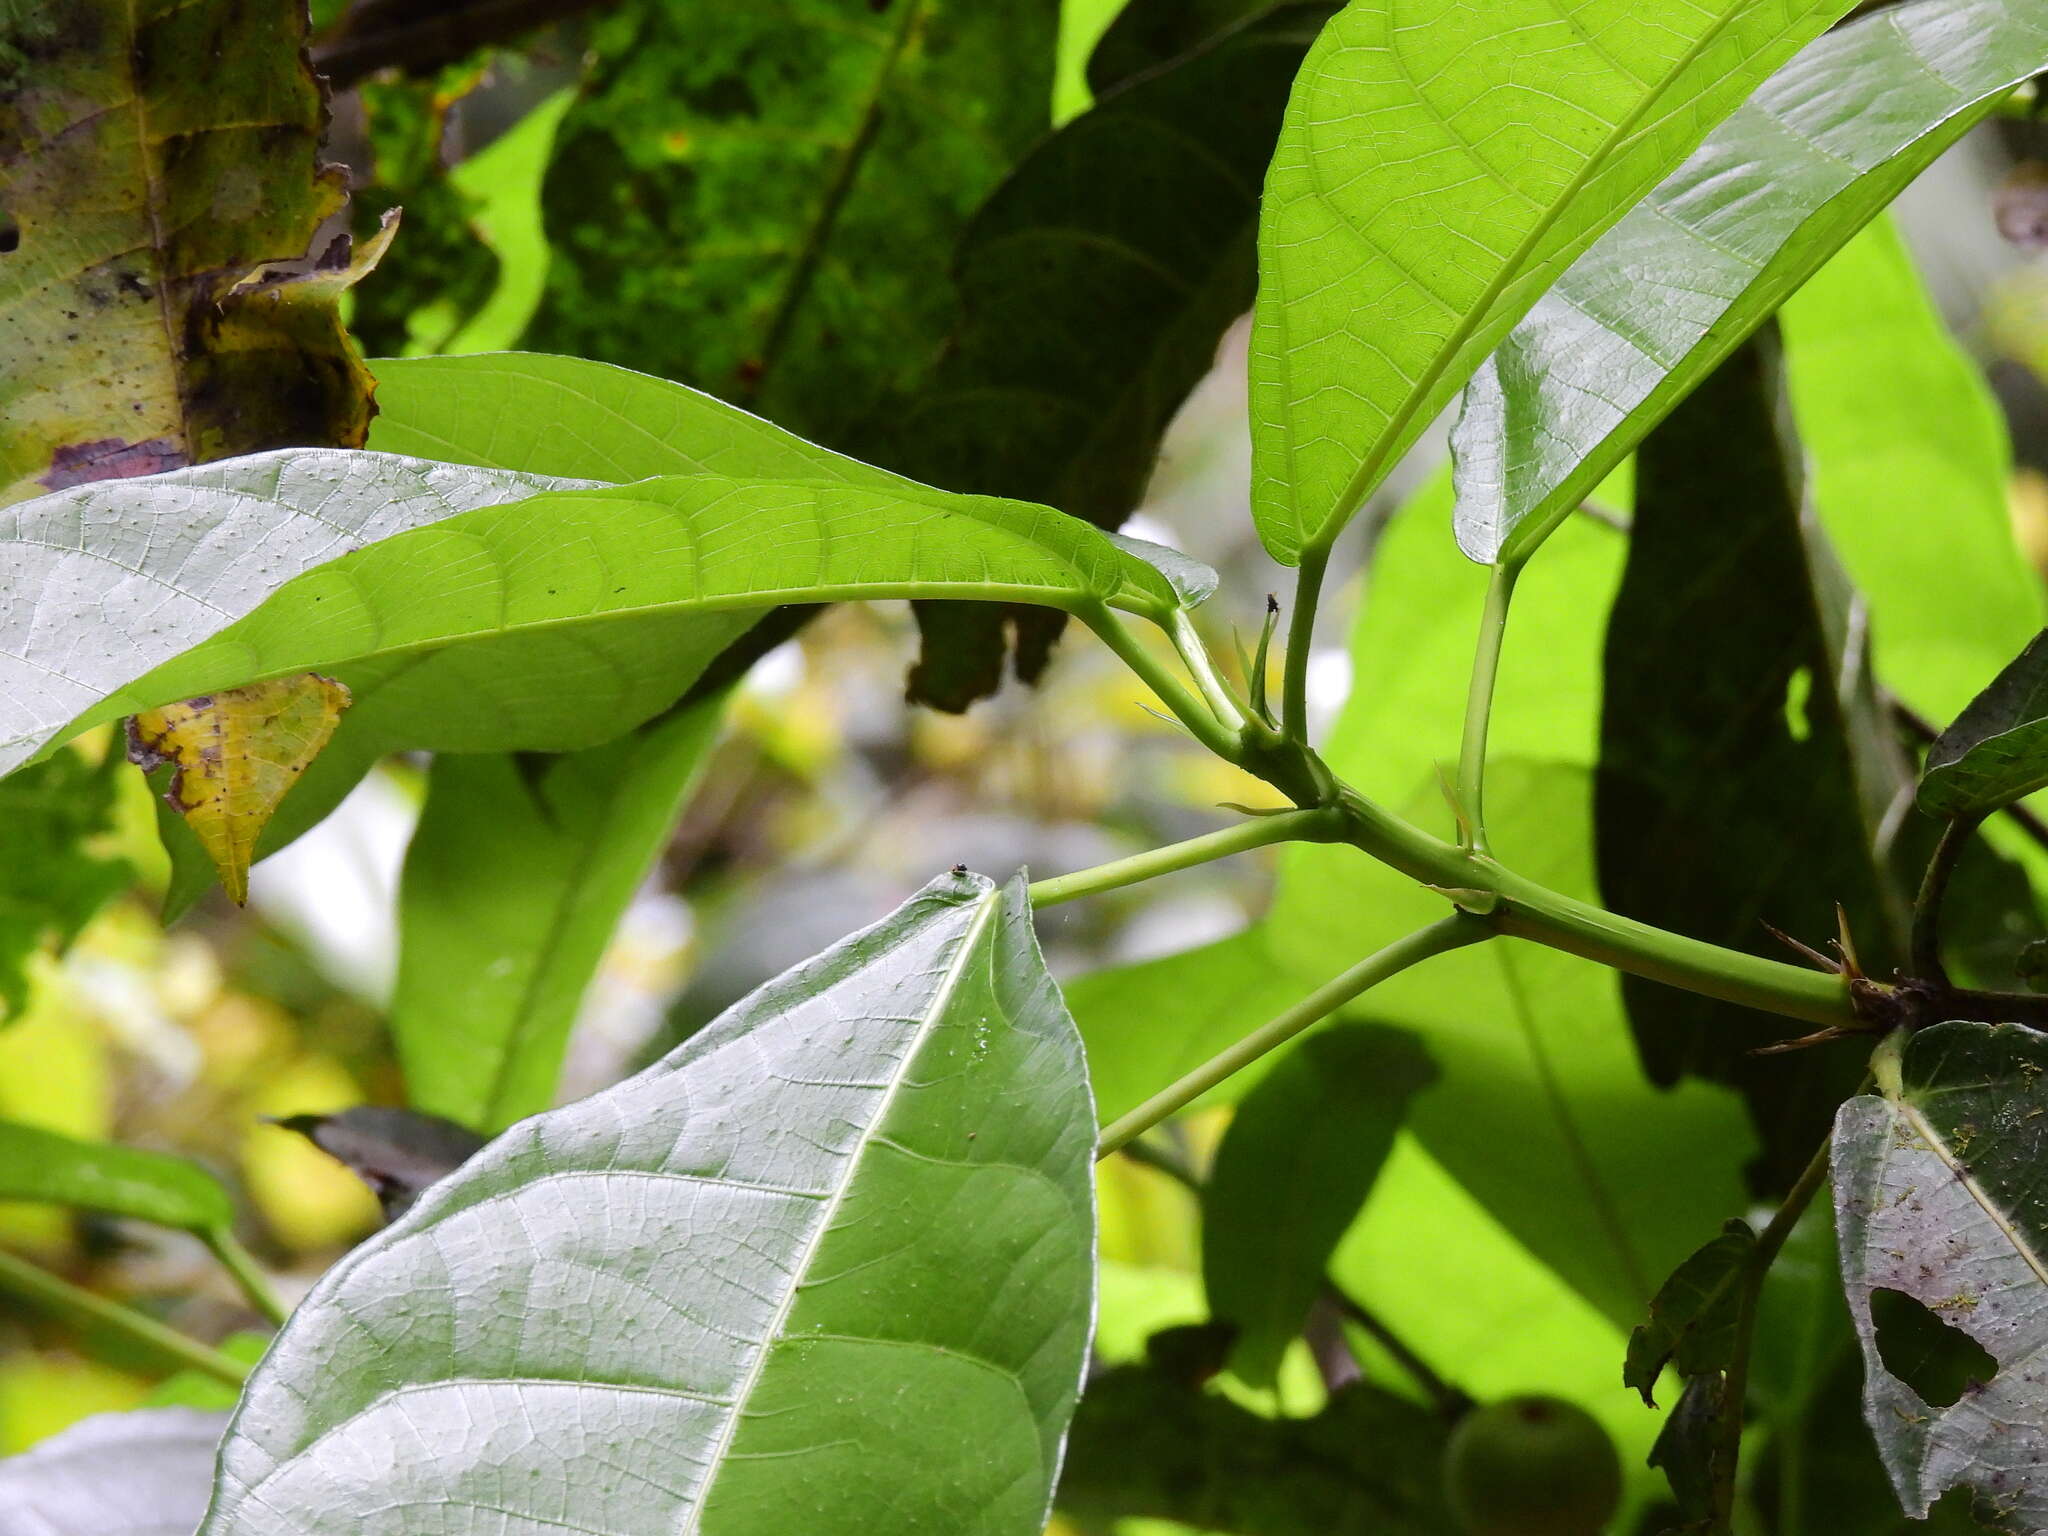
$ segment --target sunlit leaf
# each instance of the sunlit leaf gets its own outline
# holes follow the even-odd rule
[[[1482,360],[1578,255],[1680,162],[1772,70],[1850,7],[1842,0],[1717,0],[1649,13],[1627,0],[1512,0],[1476,9],[1454,0],[1397,8],[1378,0],[1356,0],[1325,29],[1300,73],[1266,183],[1260,240],[1260,287],[1251,350],[1254,513],[1266,548],[1288,564],[1327,544]]]
[[[1083,1365],[1092,1286],[1094,1117],[1073,1025],[1040,961],[1023,884],[943,877],[888,918],[768,985],[637,1078],[511,1129],[320,1281],[252,1377],[226,1442],[206,1536],[277,1531],[412,1536],[428,1521],[618,1533],[870,1530],[880,1509],[897,1529],[1028,1536],[1041,1531]]]
[[[352,699],[345,685],[309,671],[194,697],[177,703],[139,711],[128,724],[129,757],[147,770],[170,769],[165,801],[186,820],[213,861],[229,896],[239,904],[246,900],[248,871],[258,836],[280,802],[327,743]]]
[[[2043,1170],[2048,1168],[2048,1038],[2023,1026],[1949,1021],[1882,1047],[1875,1065],[1879,1091],[1843,1104],[1833,1133],[1834,1184],[1844,1286],[1863,1346],[1865,1414],[1905,1512],[1922,1517],[1943,1491],[1958,1484],[1972,1489],[2013,1528],[2035,1530],[2048,1521],[2048,1396],[2039,1379],[2038,1358],[2047,1345],[2048,1233],[2040,1217]],[[1958,1344],[1990,1354],[1991,1379],[1956,1383],[1932,1402],[1933,1379],[1902,1380],[1875,1307],[1888,1293],[1901,1299],[1935,1331],[1961,1334]]]
[[[1324,1287],[1331,1254],[1368,1195],[1416,1092],[1425,1090],[1437,1075],[1426,1052],[1406,1033],[1378,1026],[1345,1023],[1318,1033],[1297,1046],[1244,1097],[1215,1156],[1203,1201],[1203,1274],[1211,1315],[1237,1328],[1231,1368],[1253,1386],[1271,1386],[1287,1346],[1301,1334],[1312,1304]]]
[[[141,474],[289,444],[359,446],[370,417],[370,381],[341,328],[334,305],[348,278],[347,244],[315,248],[317,230],[345,201],[345,172],[319,158],[326,117],[321,91],[304,58],[304,10],[249,0],[132,4],[81,0],[69,6],[9,6],[0,26],[0,231],[0,353],[8,358],[0,402],[9,429],[0,444],[0,503],[92,480]]]
[[[1480,562],[1526,555],[1609,473],[1667,410],[1773,312],[1871,217],[2048,57],[2048,22],[2028,8],[1990,0],[1914,0],[1889,7],[1817,39],[1774,75],[1637,207],[1572,265],[1473,378],[1453,440],[1458,464],[1457,534],[1465,551]],[[1921,398],[1892,380],[1886,387],[1900,397]]]
[[[716,734],[723,701],[715,698],[668,715],[612,743],[528,765],[503,755],[443,754],[432,764],[427,802],[408,851],[400,897],[400,963],[391,1025],[413,1105],[492,1132],[550,1105],[577,1009],[622,913],[662,849]]]
[[[171,1407],[95,1415],[17,1456],[0,1461],[0,1534],[13,1536],[190,1536],[206,1510],[216,1447],[227,1421],[226,1413]]]
[[[227,1190],[212,1176],[184,1158],[110,1143],[85,1141],[35,1126],[0,1119],[0,1199],[42,1202],[129,1217],[195,1233],[224,1230],[232,1224],[235,1209]]]

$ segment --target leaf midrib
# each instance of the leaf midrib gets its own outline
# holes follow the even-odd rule
[[[751,1397],[759,1386],[808,1276],[859,1173],[869,1147],[881,1138],[897,1098],[977,952],[983,930],[1003,905],[1004,889],[994,885],[981,895],[977,912],[960,939],[954,958],[924,1011],[912,1040],[907,1044],[881,1100],[845,1156],[845,1176],[820,1208],[811,1234],[789,1269],[790,1279],[775,1314],[763,1331],[756,1354],[733,1392],[731,1405],[717,1440],[706,1455],[707,1473],[682,1521],[671,1536],[700,1536],[704,1517]]]
[[[1908,1097],[1890,1100],[1896,1111],[1912,1128],[1999,1230],[2044,1287],[2048,1287],[2048,1263],[2025,1242],[2004,1213],[1977,1181],[1967,1165],[1952,1154],[1945,1138]]]
[[[1312,536],[1296,519],[1302,552],[1312,552],[1333,540],[1365,495],[1397,439],[1410,428],[1421,402],[1434,389],[1526,264],[1535,248],[1555,227],[1592,178],[1611,163],[1617,147],[1668,94],[1673,83],[1722,35],[1745,5],[1745,0],[1730,0],[1718,19],[1643,96],[1635,108],[1616,123],[1560,194],[1488,282],[1479,299],[1453,329],[1451,337],[1397,407],[1340,496],[1338,502]],[[1289,461],[1294,460],[1294,442],[1289,434]],[[1628,210],[1621,208],[1609,226]],[[1290,339],[1286,352],[1295,351]],[[1327,202],[1320,189],[1316,197]]]

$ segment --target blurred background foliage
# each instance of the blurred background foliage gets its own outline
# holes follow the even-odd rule
[[[876,55],[903,45],[883,7],[636,0],[515,7],[521,26],[470,25],[484,8],[315,0],[315,56],[335,79],[328,157],[350,167],[357,233],[404,206],[391,255],[351,296],[351,325],[370,357],[527,348],[583,354],[697,384],[835,446],[917,474],[971,459],[973,423],[950,416],[906,437],[899,407],[933,369],[1001,369],[1029,350],[1017,335],[939,354],[962,325],[955,253],[974,213],[1049,131],[1089,108],[1089,61],[1120,0],[937,0],[918,64],[878,112],[860,89]],[[1086,639],[1066,643],[1034,688],[1011,685],[957,714],[905,702],[919,625],[903,607],[831,610],[758,656],[737,689],[722,740],[655,871],[630,904],[576,1021],[562,1097],[614,1082],[767,977],[883,913],[943,866],[1058,873],[1210,829],[1273,797],[1146,712],[1128,673]],[[0,1036],[0,1118],[185,1154],[232,1178],[247,1240],[291,1299],[379,1218],[353,1176],[263,1117],[404,1100],[383,1017],[394,979],[399,865],[424,793],[425,764],[390,761],[314,832],[256,868],[246,911],[210,895],[166,932],[155,916],[170,877],[147,787],[105,732],[0,792],[56,794],[94,823],[72,885],[2,893],[0,921],[79,934],[0,982],[19,1006]],[[2007,521],[2036,565],[2048,561],[2048,212],[2032,161],[2048,157],[2048,125],[2008,116],[1972,134],[1792,305],[1788,362],[1824,509],[1884,502]],[[1489,1032],[1524,1037],[1539,1068],[1546,1029],[1628,1041],[1613,982],[1562,960],[1528,983],[1385,1006],[1441,1015],[1431,1046],[1455,1071],[1461,1030],[1501,1092],[1432,1116],[1427,1089],[1330,1267],[1334,1280],[1469,1395],[1547,1389],[1585,1403],[1617,1436],[1639,1508],[1660,1486],[1643,1462],[1660,1420],[1620,1388],[1619,1361],[1639,1294],[1736,1207],[1748,1131],[1733,1095],[1695,1082],[1668,1109],[1718,1148],[1717,1174],[1679,1201],[1672,1239],[1624,1281],[1585,1243],[1570,1199],[1510,1222],[1481,1165],[1524,1134],[1534,1158],[1549,1130],[1513,1119],[1535,1091]],[[1365,868],[1340,878],[1304,848],[1270,916],[1276,860],[1247,856],[1046,914],[1040,933],[1086,1029],[1105,1111],[1113,1112],[1335,970],[1404,898]],[[1310,668],[1311,699],[1340,771],[1398,802],[1454,750],[1480,579],[1451,545],[1439,431],[1380,500],[1373,540],[1354,540]],[[1038,438],[1061,462],[1102,493],[1101,517],[1215,564],[1236,604],[1202,611],[1222,652],[1263,618],[1244,599],[1281,584],[1250,531],[1241,326],[1189,365],[1171,317],[1130,320],[1160,378],[1152,430],[1172,423],[1151,473],[1099,463],[1055,421]],[[1596,757],[1604,593],[1619,580],[1621,540],[1591,523],[1566,530],[1523,588],[1495,730],[1501,751],[1567,765],[1502,777],[1501,840],[1584,816],[1583,776]],[[1158,1330],[1204,1320],[1199,1201],[1175,1171],[1120,1157],[1104,1163],[1100,1357],[1135,1364]],[[256,1324],[195,1239],[44,1207],[0,1204],[0,1243],[214,1341]],[[0,1312],[0,1455],[91,1413],[198,1390],[108,1340]],[[1852,1366],[1821,1223],[1774,1276],[1766,1320],[1789,1424]],[[1807,1529],[1787,1508],[1875,1477],[1868,1459],[1792,1431],[1774,1441],[1766,1481],[1793,1488],[1770,1528]],[[1313,1413],[1326,1381],[1297,1344],[1268,1392],[1228,1383],[1239,1405],[1265,1415]],[[844,184],[830,240],[808,241],[812,190],[848,137],[873,139],[867,173]],[[1554,1092],[1602,1105],[1652,1094],[1627,1051]],[[1927,695],[1952,709],[1990,670],[1922,646]],[[1172,1127],[1180,1173],[1205,1167],[1230,1116],[1219,1104]],[[1424,1392],[1368,1333],[1349,1334],[1367,1376],[1419,1402]],[[1151,1536],[1193,1528],[1137,1518],[1068,1530]],[[932,675],[922,688],[964,703],[991,682]],[[1579,1153],[1623,1168],[1644,1151],[1621,1139]],[[1203,303],[1244,307],[1227,270]],[[1534,989],[1542,1018],[1493,1018]],[[1104,48],[1097,83],[1137,72]],[[1385,608],[1358,602],[1369,574],[1384,578]],[[1311,29],[1329,7],[1273,6]],[[1027,672],[1051,636],[1017,640]],[[1600,499],[1626,508],[1625,474]]]

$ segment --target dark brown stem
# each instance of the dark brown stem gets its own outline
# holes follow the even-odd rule
[[[1963,850],[1982,818],[1970,817],[1953,819],[1945,827],[1927,866],[1915,904],[1911,941],[1911,961],[1915,977],[1947,990],[1949,982],[1940,954],[1939,922],[1948,884]]]
[[[369,8],[341,34],[313,49],[313,63],[335,92],[348,90],[368,76],[389,67],[419,74],[452,63],[483,47],[507,43],[541,27],[610,4],[614,0],[473,0],[441,10],[423,6]]]
[[[1374,1314],[1331,1282],[1326,1282],[1326,1297],[1344,1318],[1372,1338],[1423,1391],[1437,1411],[1450,1420],[1460,1417],[1475,1405],[1470,1397],[1441,1377]]]

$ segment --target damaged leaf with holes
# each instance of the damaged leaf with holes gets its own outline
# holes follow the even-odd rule
[[[1853,1098],[1839,1111],[1833,1141],[1835,1197],[1844,1287],[1864,1353],[1866,1417],[1903,1508],[1920,1518],[1948,1488],[1965,1487],[2008,1528],[2035,1532],[2048,1525],[2048,1178],[2048,1037],[2023,1026],[1956,1021],[1886,1040],[1872,1063],[1879,1092]]]
[[[128,721],[129,756],[146,770],[170,769],[163,798],[184,818],[215,865],[226,891],[238,905],[246,900],[248,871],[260,834],[282,800],[331,737],[352,696],[345,685],[313,672],[224,690],[138,713]]]
[[[143,474],[284,445],[360,446],[370,418],[371,382],[336,315],[339,290],[356,275],[346,236],[322,241],[318,231],[346,200],[344,171],[321,162],[322,92],[304,56],[304,10],[263,0],[82,0],[0,9],[0,358],[0,504],[90,481]]]

